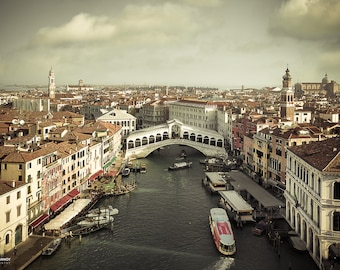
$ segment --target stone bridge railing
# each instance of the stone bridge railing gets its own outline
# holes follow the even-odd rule
[[[148,155],[159,148],[164,147],[170,145],[185,145],[193,148],[199,151],[206,156],[216,156],[225,155],[226,151],[223,147],[219,147],[189,140],[185,139],[168,139],[164,140],[149,144],[129,149],[127,149],[125,157],[128,158],[144,158],[148,156]]]

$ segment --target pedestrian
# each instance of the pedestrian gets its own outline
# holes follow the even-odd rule
[[[14,255],[15,257],[17,253],[17,249],[15,245],[14,250]]]

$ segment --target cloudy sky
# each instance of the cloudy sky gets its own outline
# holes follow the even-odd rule
[[[281,86],[285,68],[289,68],[294,82],[320,82],[326,72],[329,79],[340,82],[340,0],[133,0],[0,0],[0,84],[47,84],[47,77],[51,66],[56,73],[56,85],[77,84],[79,79],[83,79],[85,84],[156,84],[169,85],[231,87],[242,87]]]

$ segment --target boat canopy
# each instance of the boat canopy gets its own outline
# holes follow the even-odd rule
[[[234,190],[231,190],[227,191],[219,191],[220,194],[222,198],[225,202],[229,204],[233,211],[238,212],[252,212],[254,211],[253,207],[244,200],[241,195]]]

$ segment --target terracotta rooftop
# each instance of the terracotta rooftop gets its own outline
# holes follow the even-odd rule
[[[21,181],[7,181],[1,180],[0,183],[0,195],[2,195],[14,190],[17,188],[22,186],[26,184],[25,182]]]
[[[311,143],[298,146],[293,146],[288,149],[306,162],[320,171],[331,173],[340,173],[340,154],[339,156],[340,148],[340,137],[335,137],[337,138],[333,138],[326,140],[322,141],[312,142]]]

